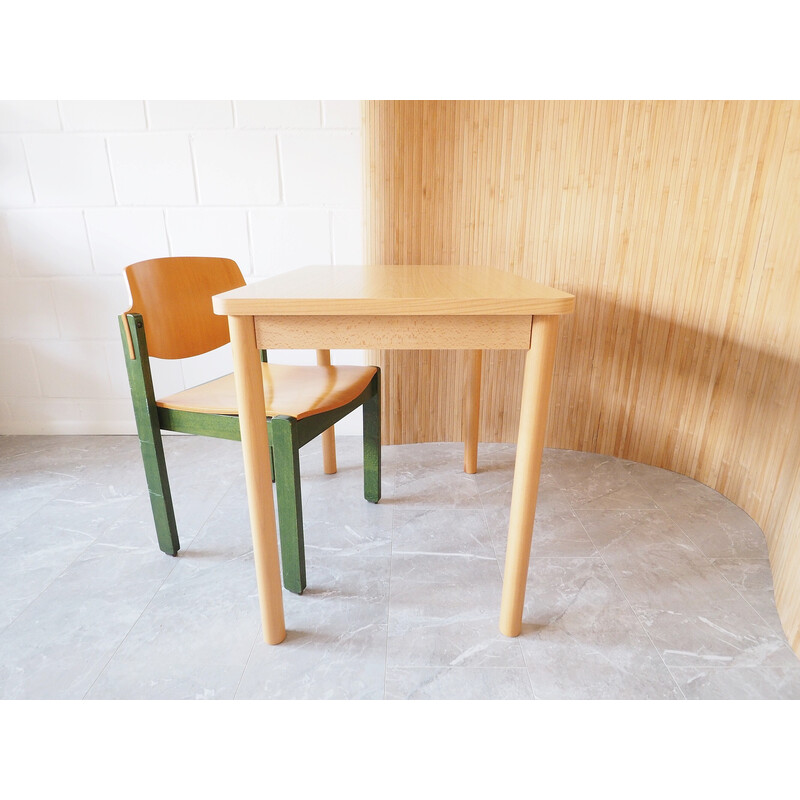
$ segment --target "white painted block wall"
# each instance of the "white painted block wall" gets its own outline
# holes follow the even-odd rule
[[[172,255],[207,255],[234,258],[249,282],[306,264],[362,263],[360,103],[353,101],[1,101],[0,106],[0,434],[132,434],[135,429],[116,318],[129,304],[121,269],[137,260]],[[202,357],[177,361],[153,361],[156,393],[169,393],[231,371],[229,346]],[[271,351],[269,360],[282,363],[315,363],[312,351]],[[341,434],[360,433],[360,412],[353,413],[336,427]],[[332,362],[364,364],[363,351],[335,351]]]

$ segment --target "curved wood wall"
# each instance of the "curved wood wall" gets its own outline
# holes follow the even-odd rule
[[[614,455],[680,472],[711,486],[745,509],[766,532],[778,608],[789,641],[800,654],[800,102],[698,102],[370,101],[364,105],[366,263],[483,264],[505,269],[576,294],[576,314],[562,319],[546,446]],[[465,353],[384,352],[374,354],[385,371],[384,440],[391,443],[461,439],[460,401],[466,378]],[[484,356],[481,440],[515,441],[521,373],[521,354],[492,352]]]

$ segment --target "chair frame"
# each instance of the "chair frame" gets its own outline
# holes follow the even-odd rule
[[[377,503],[381,496],[380,368],[357,398],[338,408],[299,419],[282,415],[266,418],[272,465],[272,479],[276,486],[283,577],[285,589],[300,595],[306,587],[305,555],[298,450],[359,406],[363,406],[364,497],[370,502]],[[119,315],[119,321],[137,428],[159,546],[163,552],[175,556],[180,547],[167,471],[161,431],[165,430],[240,441],[241,436],[238,416],[162,408],[156,404],[143,318],[138,312]],[[267,360],[266,351],[262,351],[262,362]]]

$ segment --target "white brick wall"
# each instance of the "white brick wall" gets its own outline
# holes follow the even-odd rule
[[[360,103],[352,101],[36,101],[0,101],[0,433],[131,433],[135,431],[116,318],[129,303],[121,269],[137,260],[170,255],[210,255],[234,258],[249,281],[309,263],[341,264],[362,262]],[[206,356],[178,361],[153,361],[156,392],[166,394],[230,371],[230,348],[226,347]],[[272,351],[271,360],[284,363],[314,363],[312,351]],[[332,354],[335,363],[364,363],[361,352],[343,351]],[[360,433],[358,415],[339,424],[340,433]]]

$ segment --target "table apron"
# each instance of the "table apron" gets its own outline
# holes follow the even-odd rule
[[[463,316],[443,315],[397,316],[385,315],[297,316],[254,316],[257,345],[263,349],[519,349],[530,348],[532,319],[531,315],[489,315]]]

